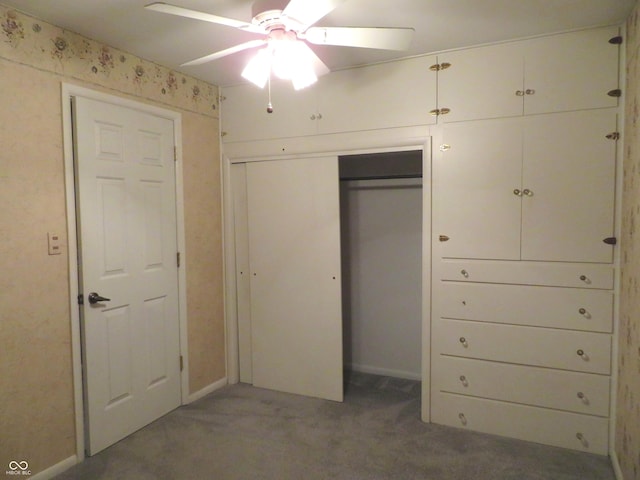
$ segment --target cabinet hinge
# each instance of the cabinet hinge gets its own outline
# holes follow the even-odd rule
[[[180,371],[182,372],[184,368],[184,364],[183,357],[184,356],[180,355],[179,360],[180,367]]]
[[[218,102],[222,102],[225,101],[227,97],[223,96],[224,95],[219,95],[218,100],[220,101]]]
[[[610,44],[619,45],[623,43],[623,37],[621,36],[616,36],[609,39],[609,42]]]
[[[609,96],[614,97],[621,97],[622,93],[621,89],[614,89],[607,92],[608,97]]]
[[[174,162],[177,162],[177,148],[175,145],[173,148],[174,158]]]
[[[603,242],[606,244],[611,245],[616,245],[617,243],[617,238],[615,237],[608,237],[604,239],[603,238]]]
[[[449,236],[445,235],[439,235],[439,241],[441,242],[445,242],[449,240],[450,238]]]
[[[428,68],[432,71],[438,71],[447,69],[452,66],[451,65],[451,64],[447,62],[444,62],[439,64],[437,63],[432,65]]]
[[[606,138],[612,140],[617,140],[621,137],[620,136],[619,132],[613,132],[611,133],[606,135]]]
[[[178,251],[176,255],[177,267],[180,268],[181,262],[181,255]]]
[[[434,116],[445,115],[451,112],[449,108],[442,108],[440,109],[434,109],[429,112],[430,114]]]
[[[227,134],[227,132],[223,131],[221,133],[221,137],[225,137]]]

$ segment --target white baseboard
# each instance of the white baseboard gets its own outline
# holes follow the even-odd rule
[[[388,369],[365,365],[357,364],[351,363],[353,364],[345,364],[345,368],[357,372],[386,376],[405,379],[421,381],[421,375],[418,373],[416,373],[399,370]]]
[[[191,403],[202,398],[207,395],[213,392],[222,388],[228,384],[228,380],[227,377],[223,377],[223,378],[209,385],[198,391],[191,394],[187,397],[187,404]]]
[[[623,474],[620,465],[615,449],[611,451],[610,456],[613,468],[615,474],[616,480],[624,480]]]
[[[70,468],[74,466],[78,463],[76,454],[32,476],[28,477],[33,480],[48,480],[62,473]]]

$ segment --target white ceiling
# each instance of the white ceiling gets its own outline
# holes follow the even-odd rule
[[[622,24],[629,14],[636,0],[348,0],[318,22],[317,26],[359,26],[414,27],[415,35],[410,49],[404,52],[396,52],[332,46],[312,46],[319,57],[333,70],[420,54],[599,25]],[[76,32],[104,43],[220,86],[243,83],[240,72],[251,54],[251,50],[199,66],[179,67],[181,63],[260,37],[234,28],[148,11],[143,8],[150,0],[0,0],[4,4],[48,22]],[[250,22],[252,0],[163,0],[168,3],[217,15]]]

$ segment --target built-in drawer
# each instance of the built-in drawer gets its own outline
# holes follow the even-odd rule
[[[437,315],[446,318],[558,328],[602,332],[612,332],[613,304],[613,292],[606,290],[496,284],[453,282],[441,282],[434,295],[433,300]]]
[[[613,289],[614,275],[613,265],[607,264],[596,264],[545,262],[470,260],[454,260],[447,259],[438,261],[434,266],[436,279],[466,282],[478,282],[567,287],[598,289]]]
[[[432,374],[433,388],[440,391],[493,399],[605,417],[609,415],[610,376],[502,363],[456,357],[440,356],[434,360]]]
[[[431,422],[509,437],[550,445],[584,451],[604,455],[608,454],[608,419],[606,418],[517,404],[445,393],[433,393]]]
[[[611,353],[611,334],[584,332],[546,328],[498,324],[448,319],[434,319],[432,326],[433,336],[432,345],[433,353],[511,363],[610,375]]]

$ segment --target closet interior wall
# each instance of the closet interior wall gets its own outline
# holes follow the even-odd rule
[[[422,229],[422,151],[398,152],[343,156],[339,157],[340,187],[344,366],[347,370],[419,380],[421,375]]]

